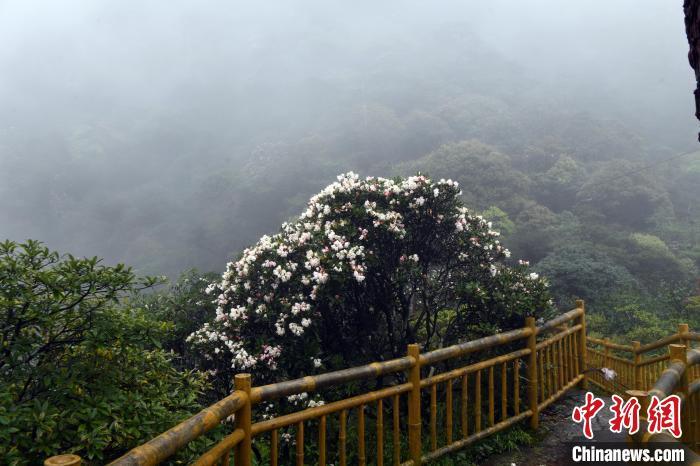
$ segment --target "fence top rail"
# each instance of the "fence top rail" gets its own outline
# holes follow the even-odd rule
[[[528,328],[522,328],[485,337],[444,348],[438,349],[420,355],[420,362],[421,366],[432,365],[441,361],[458,357],[477,351],[502,345],[517,340],[526,338],[531,335],[532,330]]]
[[[675,333],[654,342],[644,345],[639,346],[635,351],[636,354],[644,353],[666,346],[670,344],[675,343],[681,339],[681,335]]]
[[[287,381],[256,387],[251,390],[251,399],[253,403],[278,399],[282,397],[297,394],[304,392],[309,392],[351,381],[372,379],[387,374],[404,371],[412,367],[416,363],[415,358],[408,356],[381,362],[376,362],[365,365],[321,374],[313,376],[309,376]]]
[[[700,341],[700,333],[694,332],[685,332],[681,334],[682,338],[687,340]]]
[[[562,339],[567,336],[579,331],[584,327],[580,324],[576,324],[548,338],[537,343],[536,349],[539,350],[552,344]]]
[[[587,341],[591,343],[612,349],[634,353],[634,347],[631,345],[626,345],[613,343],[608,341],[591,337],[587,337]]]
[[[537,327],[537,334],[542,334],[556,329],[556,328],[577,318],[584,314],[584,309],[579,307],[567,312],[544,323],[541,326]]]
[[[130,465],[150,466],[159,464],[190,442],[217,426],[223,420],[233,414],[247,402],[247,394],[242,391],[236,391],[229,396],[208,407],[174,427],[152,439],[146,443],[134,448],[121,457],[112,462],[109,466],[125,466]]]
[[[643,360],[637,364],[639,365],[637,366],[645,366],[660,362],[665,361],[670,359],[670,356],[668,354],[664,354],[655,357]]]

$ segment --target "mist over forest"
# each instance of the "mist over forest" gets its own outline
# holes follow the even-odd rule
[[[408,344],[424,353],[529,325],[564,332],[546,341],[527,328],[528,353],[511,336],[477,355],[460,350],[456,359],[436,358],[443,370],[482,363],[481,357],[504,357],[496,389],[492,362],[489,393],[470,398],[475,419],[494,426],[494,399],[502,401],[498,418],[506,421],[509,375],[514,399],[533,402],[528,415],[537,417],[537,366],[556,338],[581,352],[574,374],[584,384],[591,365],[585,366],[586,337],[609,338],[618,349],[635,342],[649,343],[688,327],[673,342],[700,328],[700,155],[682,3],[658,0],[360,1],[299,0],[294,2],[35,0],[0,0],[0,458],[12,465],[42,464],[47,457],[61,453],[81,454],[86,465],[106,464],[233,392],[234,376],[252,372],[255,387],[405,356]],[[402,370],[383,373],[379,377],[263,401],[252,413],[258,422],[404,382]],[[483,464],[484,457],[537,441],[536,434],[517,426],[456,454],[460,464]],[[188,462],[234,431],[229,410],[208,434],[179,449],[169,465]],[[410,367],[417,416],[429,417],[418,356]],[[281,465],[295,461],[291,427],[279,427]],[[575,307],[567,329],[543,322]],[[276,450],[255,438],[256,464]],[[309,441],[300,450],[312,459],[321,454]],[[444,393],[431,384],[432,405]],[[365,464],[351,451],[348,464]],[[329,413],[329,433],[338,426]],[[563,386],[561,353],[557,373]]]
[[[16,239],[36,238],[57,249],[129,264],[141,272],[174,276],[189,267],[215,271],[262,234],[276,231],[280,222],[300,213],[308,197],[346,171],[385,176],[400,174],[402,163],[413,162],[445,145],[474,139],[503,154],[519,177],[538,177],[563,154],[578,162],[588,177],[604,162],[640,165],[695,147],[691,77],[686,61],[681,8],[672,2],[634,1],[567,3],[552,1],[520,2],[278,2],[173,2],[157,4],[76,1],[55,3],[25,1],[0,3],[0,237]],[[462,180],[468,203],[474,168],[466,165],[441,175]],[[482,210],[492,205],[518,217],[512,206],[487,197],[471,208]],[[682,161],[654,169],[650,174],[673,173]],[[672,206],[692,222],[692,205]],[[538,188],[527,185],[517,195],[528,200]],[[429,176],[438,171],[418,164]]]

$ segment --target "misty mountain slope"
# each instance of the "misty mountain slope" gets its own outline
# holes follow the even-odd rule
[[[57,11],[39,34],[16,26],[42,18],[48,11],[33,2],[3,4],[0,62],[7,71],[0,80],[0,236],[20,240],[29,237],[45,240],[52,248],[129,263],[141,272],[174,275],[189,267],[218,271],[241,250],[301,211],[305,201],[344,171],[387,176],[421,170],[432,176],[461,180],[466,202],[495,221],[516,254],[533,262],[543,261],[556,282],[578,279],[558,260],[566,254],[598,264],[598,252],[609,258],[612,273],[631,274],[638,283],[654,283],[652,268],[668,271],[668,282],[690,284],[698,266],[698,175],[696,154],[629,176],[625,175],[693,146],[695,135],[685,50],[680,11],[651,2],[635,2],[636,21],[619,22],[626,3],[565,6],[558,2],[469,6],[447,1],[434,9],[415,3],[343,6],[307,1],[302,8],[274,5],[232,9],[216,1],[208,10],[175,1],[167,11],[145,5],[138,19],[132,16],[134,4],[109,5],[76,1]],[[654,286],[642,294],[658,294]],[[564,287],[560,299],[571,298]]]

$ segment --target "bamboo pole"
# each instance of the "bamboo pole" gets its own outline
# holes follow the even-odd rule
[[[569,366],[569,374],[568,381],[572,380],[578,373],[576,369],[575,344],[575,333],[569,336],[568,346]]]
[[[507,364],[503,363],[501,366],[501,421],[505,420],[507,417]]]
[[[532,331],[527,339],[527,346],[530,351],[528,359],[527,372],[528,407],[531,412],[530,421],[530,428],[537,429],[539,425],[538,400],[538,390],[536,338],[536,326],[534,317],[527,317],[525,323],[526,327]]]
[[[565,385],[570,380],[569,367],[568,338],[568,336],[562,340],[562,365],[563,381]]]
[[[605,340],[603,361],[603,367],[610,368],[610,350],[608,345],[609,341],[607,338]],[[603,379],[604,385],[609,392],[613,391],[611,382],[604,378]]]
[[[462,436],[465,439],[468,435],[468,374],[466,374],[462,377],[461,408],[461,414]]]
[[[252,447],[251,424],[252,423],[251,400],[250,396],[251,390],[251,374],[237,374],[234,378],[235,389],[243,392],[247,395],[245,404],[237,411],[235,416],[236,424],[236,428],[242,429],[244,433],[244,439],[236,446],[235,466],[251,466]]]
[[[278,466],[278,430],[276,429],[271,432],[271,445],[270,462],[271,466]]]
[[[393,430],[392,432],[393,436],[394,466],[400,466],[400,454],[401,450],[400,439],[400,403],[399,395],[395,395],[393,398],[392,414],[393,420]]]
[[[339,460],[340,466],[347,466],[346,449],[346,434],[347,414],[347,410],[343,409],[340,415],[339,438]]]
[[[319,441],[318,439],[319,447],[319,466],[326,466],[326,416],[322,416],[319,421]]]
[[[44,466],[81,466],[82,462],[81,457],[71,454],[65,454],[54,456],[49,458],[44,461]]]
[[[489,368],[488,390],[489,420],[489,427],[492,427],[495,423],[495,419],[494,384],[494,365]]]
[[[557,371],[558,377],[558,389],[562,389],[565,384],[565,380],[563,368],[564,368],[563,344],[563,340],[559,340],[557,343],[558,367]]]
[[[576,376],[580,374],[579,359],[579,352],[580,346],[579,341],[580,333],[576,333],[571,336],[573,337],[572,344],[572,351],[573,361],[574,375]]]
[[[685,349],[689,349],[691,348],[690,344],[690,341],[685,339],[684,336],[685,335],[689,333],[689,325],[686,323],[680,323],[679,325],[678,323],[679,344],[683,345],[687,348]]]
[[[586,391],[588,387],[586,371],[587,367],[587,353],[586,332],[585,309],[585,304],[583,300],[576,300],[576,307],[583,311],[579,318],[581,326],[579,342],[579,373],[583,375],[583,377],[580,383],[580,388]]]
[[[358,462],[359,466],[365,466],[366,462],[365,443],[365,420],[364,411],[365,405],[363,404],[357,408],[358,424],[358,429],[357,433],[358,439]]]
[[[376,422],[377,436],[377,466],[383,466],[384,460],[384,447],[383,436],[384,432],[383,415],[383,400],[381,399],[377,401],[377,418]]]
[[[670,344],[669,349],[670,361],[678,361],[684,364],[685,366],[679,375],[680,378],[676,387],[676,391],[680,393],[681,397],[686,401],[681,406],[682,441],[688,444],[691,438],[690,435],[689,421],[692,415],[691,408],[689,401],[687,355],[687,348],[685,345],[677,344]]]
[[[297,429],[296,440],[296,466],[304,466],[304,425],[303,421],[298,423],[296,429]]]
[[[476,372],[475,383],[475,432],[478,433],[481,431],[481,370]]]
[[[453,382],[451,378],[447,383],[446,400],[446,442],[448,445],[452,443],[453,433]]]
[[[435,384],[431,386],[430,405],[430,435],[431,451],[435,451],[437,448],[437,437],[436,433],[437,427],[437,385]]]
[[[554,373],[552,363],[552,346],[551,345],[544,347],[544,361],[545,367],[543,367],[543,373],[545,377],[546,381],[546,388],[548,397],[554,393],[553,388]]]
[[[540,396],[540,401],[544,401],[546,397],[546,391],[545,393],[546,385],[546,380],[544,374],[544,366],[545,368],[544,359],[544,349],[540,349],[537,353],[538,353],[538,361],[537,366],[539,374],[538,381],[538,392]]]
[[[572,368],[571,345],[571,334],[564,339],[564,347],[565,369],[565,380],[568,384],[572,377]]]
[[[420,370],[420,350],[418,344],[410,344],[408,347],[408,356],[413,359],[413,363],[409,370],[409,382],[412,387],[409,393],[409,418],[408,422],[409,438],[409,449],[411,458],[414,466],[420,466],[422,462],[421,427],[420,388],[420,381],[421,377]]]
[[[513,376],[513,381],[514,403],[514,413],[516,416],[520,414],[520,380],[520,360],[518,359],[514,361]]]

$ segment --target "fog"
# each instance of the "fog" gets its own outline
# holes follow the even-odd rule
[[[615,133],[599,144],[564,150],[578,160],[629,160],[647,164],[696,147],[697,141],[692,92],[695,83],[688,63],[681,2],[656,0],[536,1],[326,1],[262,2],[193,1],[141,2],[0,0],[0,238],[38,239],[65,253],[102,256],[109,262],[127,262],[142,272],[174,275],[188,267],[220,271],[237,252],[300,211],[305,199],[345,170],[386,177],[445,143],[474,138],[498,148],[515,160],[554,135],[565,144],[590,125]]]

